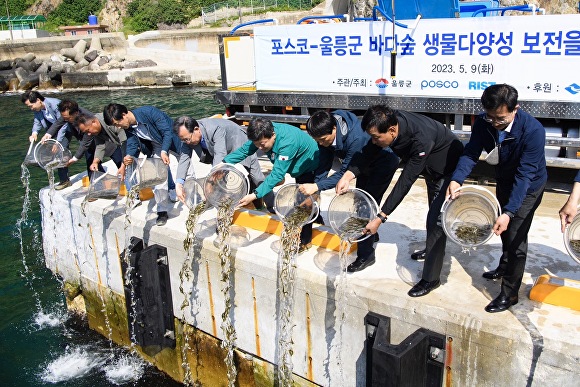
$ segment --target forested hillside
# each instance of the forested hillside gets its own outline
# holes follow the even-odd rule
[[[98,15],[99,21],[103,24],[108,25],[111,31],[124,31],[128,33],[137,33],[149,30],[154,30],[164,26],[182,28],[190,21],[200,16],[202,8],[211,6],[217,3],[224,3],[224,1],[208,0],[5,0],[4,6],[0,7],[0,16],[5,16],[8,9],[9,15],[43,14],[48,20],[44,28],[55,33],[61,25],[77,25],[86,23],[90,14]],[[540,0],[538,1],[528,1],[546,9],[547,14],[562,13],[574,13],[578,11],[578,0]],[[275,1],[276,7],[268,7],[269,11],[287,11],[295,9],[296,0],[281,1]],[[371,0],[351,0],[355,10],[370,10],[375,2]],[[502,0],[500,4],[505,5],[524,4],[524,0]],[[310,2],[302,0],[298,3],[303,7],[307,3],[312,8],[324,0],[314,0]],[[240,3],[243,8],[248,1],[241,0],[237,1],[231,0],[230,7],[235,8]],[[259,4],[259,0],[255,0],[252,4]]]

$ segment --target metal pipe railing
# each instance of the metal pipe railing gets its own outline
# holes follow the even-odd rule
[[[232,35],[239,29],[250,25],[268,23],[273,22],[271,23],[277,24],[279,24],[278,23],[277,19],[274,18],[270,19],[262,19],[248,22],[240,24],[232,29],[229,34]]]

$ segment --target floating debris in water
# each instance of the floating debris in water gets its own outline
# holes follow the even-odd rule
[[[475,244],[480,243],[488,237],[491,230],[491,225],[482,225],[466,222],[462,222],[453,227],[453,232],[458,239],[462,242],[469,244]]]
[[[369,222],[369,219],[357,217],[350,217],[339,227],[338,234],[341,239],[350,241],[358,239],[364,232],[366,226]]]

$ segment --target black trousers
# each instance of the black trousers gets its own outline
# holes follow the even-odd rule
[[[369,167],[369,171],[372,171],[372,174],[363,173],[356,178],[356,187],[365,191],[372,196],[379,206],[379,212],[383,196],[388,188],[395,173],[399,165],[399,158],[393,153],[385,149],[380,152],[376,159],[372,161]],[[364,260],[369,258],[373,259],[375,254],[374,243],[374,235],[362,241],[357,243],[357,258]]]
[[[528,243],[528,235],[535,212],[541,202],[543,196],[545,185],[535,192],[526,195],[521,206],[510,222],[507,229],[500,235],[502,242],[502,256],[498,268],[499,270],[504,272],[502,282],[501,291],[511,298],[517,296],[523,277],[527,257]],[[511,186],[507,189],[498,184],[496,191],[496,195],[500,204],[502,207],[507,204],[511,191]]]
[[[305,245],[311,242],[312,238],[312,229],[313,225],[312,222],[303,226],[300,235],[300,243]],[[295,179],[297,184],[315,183],[314,182],[315,175],[314,171],[311,171],[298,176]],[[313,221],[320,224],[324,224],[323,218],[319,213],[317,218]]]
[[[440,179],[426,179],[428,193],[429,207],[426,223],[427,238],[426,243],[426,256],[422,275],[422,279],[430,282],[432,281],[439,280],[444,260],[447,237],[443,230],[441,223],[441,209],[446,197],[446,193],[450,180],[450,175]]]

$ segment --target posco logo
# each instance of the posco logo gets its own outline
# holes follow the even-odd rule
[[[446,89],[450,89],[450,88],[454,89],[458,88],[459,84],[457,81],[453,81],[431,80],[422,80],[421,83],[421,89],[431,88],[435,89],[439,89],[443,88]]]
[[[565,88],[565,90],[574,95],[580,93],[580,85],[573,83]]]

